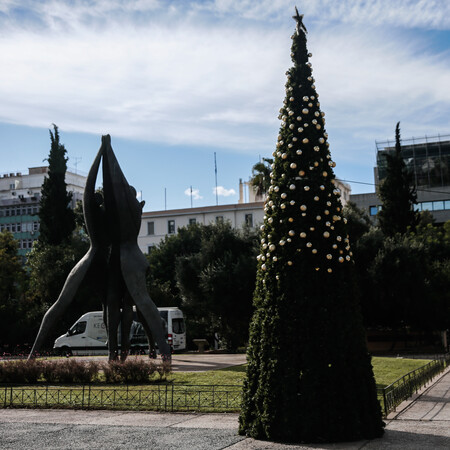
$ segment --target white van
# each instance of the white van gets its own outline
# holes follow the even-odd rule
[[[160,307],[158,309],[162,318],[167,324],[167,328],[168,344],[172,347],[174,351],[182,350],[186,350],[186,336],[185,323],[183,313],[179,308],[173,307]]]
[[[94,311],[82,315],[68,331],[66,334],[62,335],[56,339],[53,348],[63,354],[84,355],[103,355],[107,354],[107,334],[106,327],[103,321],[103,311]],[[184,318],[182,311],[177,308],[158,308],[162,319],[167,325],[167,331],[168,341],[173,350],[184,350],[186,347],[186,336]],[[130,336],[132,346],[131,351],[142,350],[148,350],[148,346],[142,325],[138,322],[134,321],[131,329]],[[120,326],[119,328],[119,343],[120,341]]]

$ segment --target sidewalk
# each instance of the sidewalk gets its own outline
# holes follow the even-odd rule
[[[0,410],[0,440],[2,449],[76,449],[80,448],[107,449],[133,448],[206,450],[221,449],[241,450],[266,449],[377,449],[450,449],[450,371],[447,370],[444,375],[424,390],[413,401],[406,402],[388,419],[384,437],[378,440],[336,444],[303,446],[297,445],[288,445],[259,441],[237,435],[238,414],[164,413],[111,411],[7,409]]]

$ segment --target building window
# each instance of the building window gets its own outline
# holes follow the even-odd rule
[[[147,254],[150,254],[154,249],[154,245],[149,245],[147,248]]]
[[[11,183],[10,185],[9,183],[9,189],[14,190],[15,188],[15,183]]]
[[[370,216],[376,216],[378,212],[379,209],[378,206],[370,206],[369,208],[369,212]]]
[[[154,223],[152,220],[151,222],[147,222],[147,234],[150,235],[154,235],[155,233],[154,227]]]
[[[418,211],[418,212],[422,211],[422,205],[423,204],[419,203],[414,205],[413,206],[414,211]]]
[[[190,218],[189,221],[189,225],[195,225],[197,223],[196,218]]]
[[[434,211],[433,210],[433,202],[422,202],[422,210]]]
[[[175,232],[175,220],[169,220],[168,223],[168,234],[174,234]]]
[[[216,223],[223,223],[224,221],[224,220],[223,216],[216,216]]]
[[[444,201],[434,201],[433,208],[434,211],[444,210],[445,209],[444,205]]]
[[[251,214],[245,214],[245,225],[249,227],[253,227],[253,215]]]
[[[39,229],[39,224],[40,226],[39,222],[33,222],[33,231],[38,231]]]
[[[444,203],[444,208],[445,210],[449,210],[450,208],[450,200],[445,200]]]

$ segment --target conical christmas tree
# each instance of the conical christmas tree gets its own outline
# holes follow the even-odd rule
[[[306,44],[306,30],[296,9],[297,26],[293,38],[291,57],[294,65],[287,73],[286,97],[280,112],[281,126],[274,156],[271,184],[266,202],[254,302],[255,312],[250,329],[247,376],[244,387],[244,398],[240,421],[240,432],[256,438],[289,442],[332,442],[374,438],[383,435],[383,425],[370,358],[366,348],[365,335],[354,289],[352,259],[339,192],[336,188],[332,162],[324,126],[324,113],[321,112]]]

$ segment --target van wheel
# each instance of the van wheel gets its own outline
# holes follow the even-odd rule
[[[71,349],[67,346],[63,346],[61,349],[61,356],[64,356],[69,357],[73,356]]]

